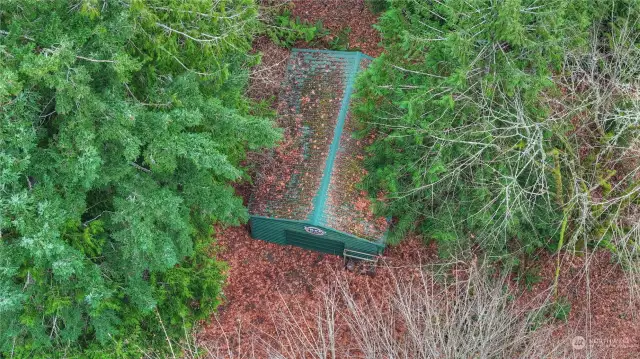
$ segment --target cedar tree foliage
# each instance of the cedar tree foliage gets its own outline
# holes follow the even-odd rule
[[[257,9],[252,0],[200,0],[178,1],[142,0],[103,1],[93,0],[4,0],[0,5],[0,356],[32,357],[45,356],[120,357],[134,355],[141,348],[160,347],[198,320],[206,318],[220,301],[224,266],[209,257],[211,222],[237,224],[247,219],[246,211],[230,184],[246,176],[239,164],[247,151],[272,146],[280,136],[271,120],[251,115],[249,101],[243,96],[250,67],[260,60],[247,54],[257,25]]]
[[[427,239],[435,239],[445,256],[472,246],[509,265],[519,264],[538,248],[557,250],[565,245],[580,252],[596,245],[610,248],[627,263],[638,263],[640,181],[639,142],[640,106],[638,78],[640,74],[640,3],[636,1],[512,0],[432,1],[394,0],[377,25],[382,34],[385,53],[374,61],[357,86],[360,99],[357,114],[367,130],[379,133],[367,164],[370,173],[364,182],[373,195],[385,190],[389,195],[382,211],[397,220],[392,238],[401,239],[406,231],[416,230]]]

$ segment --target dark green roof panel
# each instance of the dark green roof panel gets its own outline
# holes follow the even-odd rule
[[[373,215],[371,204],[365,193],[358,189],[356,185],[365,173],[362,164],[364,148],[372,139],[356,139],[353,134],[357,127],[350,114],[351,95],[354,89],[353,85],[358,72],[366,68],[372,59],[358,52],[349,52],[294,49],[291,54],[278,101],[278,122],[285,132],[281,145],[267,156],[256,177],[256,182],[249,208],[251,216],[258,217],[298,221],[344,233],[348,235],[377,242],[382,240],[387,228],[387,220]]]

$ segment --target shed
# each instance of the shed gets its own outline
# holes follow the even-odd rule
[[[368,66],[372,59],[359,52],[294,49],[290,56],[278,100],[278,123],[284,130],[284,138],[280,146],[266,156],[258,171],[249,207],[251,233],[254,238],[285,245],[291,245],[326,253],[363,259],[370,259],[382,252],[388,224],[385,218],[374,215],[372,205],[366,193],[357,186],[366,172],[363,166],[365,146],[374,138],[356,138],[357,124],[349,113],[356,75]]]

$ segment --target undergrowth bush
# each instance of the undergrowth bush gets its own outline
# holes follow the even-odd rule
[[[337,32],[333,37],[328,43],[329,49],[337,51],[355,50],[357,49],[351,49],[349,43],[349,35],[351,32],[351,27],[345,27]]]
[[[313,24],[307,21],[301,21],[299,17],[293,18],[290,9],[286,7],[281,9],[263,11],[263,24],[267,36],[276,44],[282,47],[290,48],[298,41],[302,41],[310,43],[323,37],[329,33],[323,26],[320,20]]]

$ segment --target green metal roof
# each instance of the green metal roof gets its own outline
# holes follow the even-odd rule
[[[350,110],[351,99],[357,74],[369,64],[372,59],[359,52],[293,49],[289,60],[278,103],[279,124],[285,129],[285,140],[267,159],[258,174],[249,209],[251,215],[300,221],[314,225],[319,225],[361,238],[377,241],[382,239],[387,227],[386,219],[374,216],[366,195],[355,186],[365,173],[362,164],[367,139],[354,139],[353,133],[357,124],[351,119]]]

